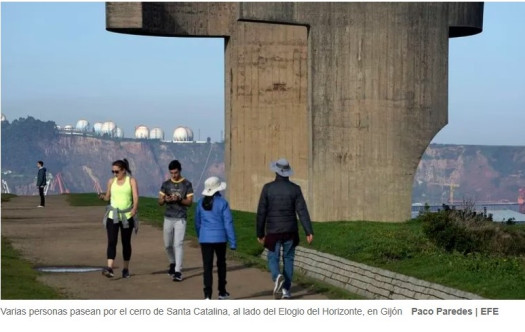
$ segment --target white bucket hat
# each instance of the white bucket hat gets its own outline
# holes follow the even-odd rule
[[[270,163],[270,169],[281,176],[286,177],[288,177],[294,174],[292,169],[289,164],[289,162],[284,158],[282,158],[278,160]]]
[[[219,178],[215,176],[211,177],[210,177],[205,181],[204,185],[205,189],[203,190],[202,195],[207,196],[213,196],[216,192],[224,190],[227,186],[226,182],[221,182]]]

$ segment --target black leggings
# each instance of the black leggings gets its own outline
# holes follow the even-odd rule
[[[132,251],[131,244],[131,238],[133,230],[134,224],[133,218],[128,219],[129,228],[124,229],[121,220],[119,223],[115,224],[111,218],[108,218],[106,222],[107,237],[108,241],[107,252],[107,259],[115,259],[116,255],[116,250],[118,238],[119,228],[121,231],[121,239],[123,251],[123,257],[124,261],[129,261],[131,256]]]
[[[201,243],[201,249],[203,264],[204,274],[203,272],[204,290],[205,296],[211,296],[212,292],[213,276],[213,268],[214,252],[217,257],[218,286],[219,293],[226,293],[226,243]]]

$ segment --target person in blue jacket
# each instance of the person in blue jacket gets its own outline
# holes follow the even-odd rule
[[[195,226],[197,235],[201,248],[204,273],[203,272],[204,292],[205,299],[211,299],[212,295],[213,275],[213,266],[214,254],[217,258],[217,264],[219,300],[228,299],[230,295],[226,290],[226,249],[228,241],[231,250],[236,250],[236,239],[231,211],[228,202],[221,196],[220,191],[224,190],[227,186],[225,182],[221,182],[219,178],[214,176],[209,178],[205,181],[205,188],[201,195],[205,196],[199,200],[197,204],[195,216]]]

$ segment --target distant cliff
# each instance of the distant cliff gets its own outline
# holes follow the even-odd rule
[[[224,176],[224,149],[223,144],[213,143],[165,143],[158,140],[119,140],[69,135],[60,135],[56,143],[44,147],[45,158],[51,164],[53,159],[60,160],[63,167],[55,170],[51,165],[48,170],[56,174],[60,173],[64,185],[70,192],[84,192],[95,191],[97,182],[105,191],[107,181],[111,176],[111,163],[115,160],[124,158],[128,159],[133,176],[137,178],[140,196],[157,196],[162,182],[169,178],[168,165],[171,160],[177,159],[182,163],[182,175],[192,182],[195,192],[201,192],[203,188],[203,183],[206,177],[213,175]]]
[[[512,202],[516,203],[520,188],[525,188],[525,146],[487,146],[465,145],[434,145],[429,146],[422,157],[415,176],[413,190],[413,202],[417,202],[433,204],[449,203],[451,198],[455,201],[469,200],[475,202]]]
[[[204,180],[213,175],[225,178],[224,143],[170,143],[157,140],[118,139],[75,135],[63,135],[54,130],[54,122],[44,122],[29,118],[16,120],[11,124],[2,121],[2,180],[6,181],[12,193],[23,195],[36,194],[36,162],[41,159],[54,178],[48,194],[64,192],[96,192],[99,185],[103,191],[110,176],[111,164],[116,159],[128,158],[134,176],[138,179],[140,196],[156,197],[162,181],[169,177],[167,166],[171,160],[178,159],[182,164],[182,174],[193,183],[196,196],[200,197]],[[432,144],[424,153],[414,178],[413,193],[413,202],[434,204],[449,203],[451,198],[455,201],[469,200],[477,202],[517,202],[519,188],[525,188],[525,147],[498,146],[450,145]]]
[[[137,178],[140,195],[153,197],[157,196],[162,182],[169,178],[168,165],[171,160],[178,159],[182,165],[182,174],[193,183],[194,190],[198,195],[203,189],[203,182],[209,176],[216,175],[224,177],[224,143],[169,143],[155,140],[116,139],[77,135],[63,135],[56,133],[32,135],[20,131],[16,132],[2,123],[2,128],[10,129],[2,132],[2,179],[6,181],[11,192],[20,195],[36,194],[36,161],[43,160],[48,171],[53,177],[47,194],[54,194],[64,192],[95,192],[101,189],[105,192],[107,182],[111,175],[111,163],[117,159],[128,158],[133,176]]]

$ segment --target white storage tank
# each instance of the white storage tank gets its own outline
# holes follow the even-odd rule
[[[76,130],[84,132],[88,130],[89,128],[89,122],[87,120],[83,119],[77,121],[75,128]]]
[[[118,138],[122,138],[124,137],[124,133],[122,129],[118,127],[115,130],[114,137]]]
[[[192,129],[191,129],[188,127],[183,127],[186,128],[189,140],[192,141],[194,140],[194,135]]]
[[[1,117],[1,122],[3,122],[7,120],[4,114],[2,112]]]
[[[158,139],[163,140],[164,138],[164,134],[163,130],[157,127],[152,129],[151,130],[149,133],[149,138],[152,139]]]
[[[71,125],[65,125],[63,129],[65,131],[71,131],[73,130],[73,126]]]
[[[95,122],[93,126],[93,128],[96,134],[102,134],[102,125],[104,125],[100,122]]]
[[[135,138],[142,139],[146,138],[146,140],[149,136],[149,131],[148,127],[144,126],[145,125],[140,125],[135,128]]]
[[[112,121],[107,121],[102,124],[101,131],[102,134],[106,134],[113,135],[116,128],[116,124]]]
[[[193,139],[193,132],[188,127],[180,126],[174,130],[173,137],[173,141],[178,142],[191,142]]]

